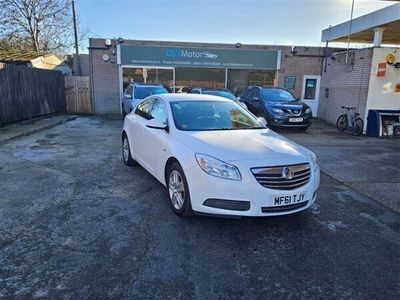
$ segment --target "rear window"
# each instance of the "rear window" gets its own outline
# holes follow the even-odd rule
[[[161,87],[153,86],[136,86],[135,88],[135,92],[134,97],[137,99],[143,99],[151,95],[168,93],[168,92],[165,88]]]

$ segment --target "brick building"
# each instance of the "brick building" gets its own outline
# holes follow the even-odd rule
[[[129,81],[148,82],[162,82],[170,86],[188,86],[225,87],[238,94],[247,86],[251,84],[274,85],[286,87],[297,97],[308,103],[316,116],[318,107],[319,88],[323,65],[324,57],[331,55],[334,49],[317,47],[226,44],[131,40],[91,38],[89,42],[89,58],[93,105],[93,111],[97,114],[120,112],[120,98],[124,88]],[[179,58],[178,50],[194,56],[190,58]],[[197,60],[196,55],[204,57]]]

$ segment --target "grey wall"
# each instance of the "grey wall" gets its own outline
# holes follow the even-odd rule
[[[335,124],[338,117],[343,111],[340,107],[341,105],[345,106],[356,107],[362,118],[364,117],[367,100],[373,53],[373,48],[351,50],[347,65],[346,62],[346,52],[335,53],[329,58],[327,58],[322,75],[319,106],[318,113],[318,117],[323,119],[332,124]],[[329,96],[325,97],[325,89],[329,88]]]

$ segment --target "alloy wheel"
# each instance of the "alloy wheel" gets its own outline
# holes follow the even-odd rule
[[[168,186],[169,190],[169,194],[171,202],[175,209],[179,210],[183,207],[185,199],[185,188],[183,180],[180,174],[177,170],[174,170],[170,173],[169,178],[169,184]]]
[[[128,140],[125,136],[123,143],[123,157],[126,163],[128,161],[129,157],[129,145]]]

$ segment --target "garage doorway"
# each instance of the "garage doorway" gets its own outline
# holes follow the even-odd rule
[[[318,108],[319,100],[320,86],[321,76],[315,75],[304,75],[303,79],[303,83],[302,94],[301,100],[308,105],[309,105],[312,111],[313,117],[317,117]]]

